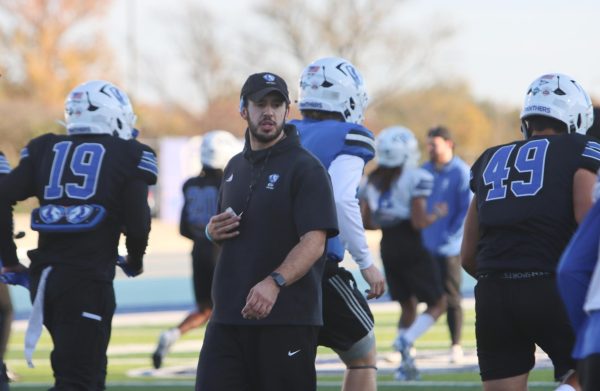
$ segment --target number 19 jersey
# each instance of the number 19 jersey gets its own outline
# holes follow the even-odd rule
[[[561,254],[577,226],[573,209],[573,185],[575,172],[580,168],[596,173],[600,165],[600,144],[581,134],[566,134],[532,138],[490,148],[483,153],[472,166],[470,186],[477,199],[480,236],[477,251],[477,272],[502,271],[545,271],[554,272]]]
[[[109,135],[80,135],[74,136],[46,134],[32,140],[22,151],[19,165],[3,179],[0,189],[0,207],[4,210],[7,205],[35,196],[41,205],[32,214],[32,228],[39,232],[38,248],[27,253],[31,260],[31,269],[35,272],[48,265],[69,265],[71,270],[89,274],[101,279],[112,279],[120,234],[125,231],[127,237],[126,246],[132,262],[140,263],[146,247],[150,225],[150,217],[147,202],[147,186],[156,183],[158,173],[155,153],[151,148],[135,140],[125,140]],[[15,253],[6,259],[9,265],[17,262]],[[9,245],[3,234],[0,243],[4,249]]]

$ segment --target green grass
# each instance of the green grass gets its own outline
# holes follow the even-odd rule
[[[114,326],[109,352],[108,385],[111,391],[154,390],[169,391],[193,389],[194,377],[178,378],[133,377],[128,375],[129,371],[144,368],[150,369],[150,354],[161,331],[172,324],[158,325]],[[20,380],[12,385],[12,389],[25,390],[43,390],[51,386],[53,379],[49,361],[49,355],[52,348],[49,336],[45,330],[34,356],[35,369],[28,368],[23,358],[23,344],[24,332],[16,330],[12,333],[6,361],[9,368],[20,376]],[[433,374],[424,374],[421,383],[404,384],[393,381],[392,373],[381,371],[378,375],[379,390],[411,390],[418,391],[437,390],[452,391],[481,389],[480,379],[477,371]],[[376,319],[376,333],[378,353],[383,354],[391,351],[391,345],[394,338],[398,314],[395,310],[375,308],[374,312]],[[415,343],[418,350],[437,349],[447,349],[449,345],[448,333],[445,318],[441,318],[430,331]],[[193,349],[185,349],[185,351],[174,351],[166,358],[165,366],[181,365],[191,367],[195,366],[198,356],[198,351]],[[535,370],[530,377],[530,390],[552,390],[552,370]],[[466,349],[475,347],[474,326],[474,311],[469,308],[466,312],[463,334],[463,345]],[[318,375],[319,391],[340,390],[342,373],[336,374],[322,374]],[[198,344],[204,333],[204,329],[190,331],[178,343]],[[333,354],[329,349],[320,347],[317,354]]]

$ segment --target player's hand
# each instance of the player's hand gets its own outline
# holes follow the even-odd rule
[[[231,210],[229,209],[224,212],[211,217],[207,226],[206,230],[213,242],[220,242],[224,240],[232,238],[240,234],[238,229],[240,223],[241,217]]]
[[[269,276],[251,288],[246,300],[246,304],[241,312],[242,316],[246,319],[252,319],[257,320],[266,318],[270,313],[275,303],[281,288],[278,287],[270,276]]]
[[[385,291],[385,281],[384,277],[377,267],[373,264],[366,269],[361,269],[361,273],[366,282],[368,283],[370,288],[367,293],[367,298],[368,300],[381,297]]]
[[[130,265],[128,261],[128,257],[119,256],[117,260],[117,264],[129,278],[135,277],[143,273],[143,268],[136,270]]]
[[[20,263],[14,266],[2,267],[2,274],[0,274],[0,282],[6,284],[23,286],[24,288],[29,289],[30,283],[29,269]]]
[[[439,202],[441,203],[436,203],[434,206],[434,212],[438,219],[439,218],[445,217],[448,213],[448,204],[445,202]]]

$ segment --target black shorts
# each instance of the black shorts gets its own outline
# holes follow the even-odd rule
[[[212,309],[212,304],[211,291],[214,272],[215,267],[218,256],[218,247],[207,241],[196,241],[192,253],[193,288],[196,302],[199,306],[208,306]],[[203,310],[205,308],[198,308],[199,310]]]
[[[476,329],[477,349],[482,381],[501,379],[527,373],[534,367],[535,361],[534,353],[536,344],[547,353],[553,363],[555,379],[560,379],[571,369],[575,369],[575,361],[570,357],[574,342],[574,334],[557,289],[555,277],[549,277],[522,279],[479,278],[475,288]]]
[[[61,270],[61,266],[55,266],[48,276],[44,299],[44,323],[52,338],[54,347],[50,357],[55,379],[55,389],[70,389],[103,390],[105,384],[107,361],[106,353],[111,334],[111,324],[116,305],[112,281],[98,281]],[[38,275],[33,282],[37,292]]]
[[[417,297],[418,301],[432,305],[438,301],[443,294],[444,289],[441,277],[440,265],[433,258],[423,245],[420,232],[414,229],[407,220],[396,227],[384,228],[380,248],[381,256],[388,286],[388,290],[392,299],[399,302],[408,300],[412,296]]]
[[[316,375],[315,364],[318,327],[314,326],[244,326],[219,324],[211,321],[207,327],[197,369],[196,391],[316,391]]]
[[[339,267],[336,262],[326,262],[323,283],[323,318],[324,324],[319,333],[319,345],[325,346],[335,349],[345,351],[349,349],[357,342],[367,335],[374,327],[374,319],[364,294],[360,292],[351,273],[343,268]]]

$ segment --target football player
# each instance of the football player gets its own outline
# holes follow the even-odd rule
[[[324,326],[320,331],[319,344],[333,349],[347,366],[342,389],[346,391],[358,390],[367,391],[376,390],[376,354],[373,317],[364,296],[358,289],[351,273],[338,265],[344,258],[345,248],[349,251],[369,286],[368,299],[380,297],[385,291],[384,277],[373,262],[367,243],[362,222],[358,200],[356,195],[365,164],[375,156],[373,133],[361,125],[368,100],[362,75],[349,61],[336,57],[327,57],[316,60],[305,68],[300,79],[299,108],[304,119],[290,121],[298,130],[303,146],[316,155],[330,174],[335,198],[340,235],[327,241],[327,259],[323,281],[323,308]]]
[[[12,236],[12,204],[35,196],[40,204],[31,214],[31,227],[39,233],[38,248],[27,252],[30,259],[31,297],[34,304],[27,332],[25,353],[30,365],[35,342],[41,331],[41,319],[50,333],[54,346],[50,359],[54,373],[56,390],[105,390],[107,362],[106,352],[110,337],[115,304],[113,281],[117,262],[130,278],[143,272],[143,259],[150,229],[150,214],[147,200],[148,186],[156,183],[158,173],[156,155],[152,149],[134,139],[136,116],[126,93],[108,81],[94,80],[80,85],[70,92],[65,102],[66,135],[48,133],[33,139],[23,148],[18,166],[4,178],[0,191],[0,251],[4,263],[3,272],[27,273],[27,268],[19,262]],[[128,256],[120,258],[118,252],[120,234],[125,233]]]
[[[192,329],[200,327],[208,321],[212,312],[211,288],[214,269],[218,256],[218,246],[208,240],[205,235],[205,228],[209,220],[217,211],[217,200],[225,166],[232,157],[242,149],[241,142],[237,140],[232,133],[222,130],[214,130],[203,135],[200,151],[200,158],[202,165],[202,169],[199,175],[189,179],[183,185],[184,204],[181,212],[180,225],[180,234],[193,240],[192,259],[193,285],[195,294],[196,310],[188,314],[180,324],[161,333],[157,347],[152,356],[153,365],[157,369],[161,367],[164,358],[174,343],[184,334]]]
[[[420,153],[417,140],[409,129],[397,125],[383,130],[376,139],[377,167],[368,177],[366,184],[361,189],[360,194],[363,219],[367,228],[383,230],[380,249],[389,291],[392,299],[399,302],[401,307],[401,315],[398,323],[400,332],[393,345],[402,354],[402,363],[395,374],[396,380],[418,380],[418,372],[410,350],[416,340],[429,329],[446,309],[446,298],[443,288],[439,263],[435,261],[423,244],[421,230],[447,214],[447,205],[443,203],[437,205],[433,213],[427,213],[427,200],[433,188],[433,175],[424,169],[417,167]],[[427,309],[417,316],[417,302],[427,302]]]
[[[9,380],[6,367],[4,360],[4,357],[11,329],[11,325],[13,316],[13,309],[10,294],[7,285],[3,284],[0,284],[0,391],[7,391],[9,388],[8,384]],[[11,171],[11,167],[4,154],[0,151],[0,180]]]
[[[526,390],[528,374],[535,364],[535,344],[546,352],[553,362],[555,378],[562,383],[557,390],[572,390],[578,387],[577,377],[573,375],[575,363],[570,353],[575,339],[567,314],[558,292],[555,273],[561,253],[592,204],[592,190],[600,163],[600,149],[597,142],[584,135],[593,122],[592,105],[589,96],[577,82],[565,74],[550,73],[537,78],[528,88],[521,116],[524,140],[493,147],[485,151],[472,166],[470,186],[474,194],[467,216],[461,252],[464,269],[478,280],[475,290],[477,352],[484,390]]]

